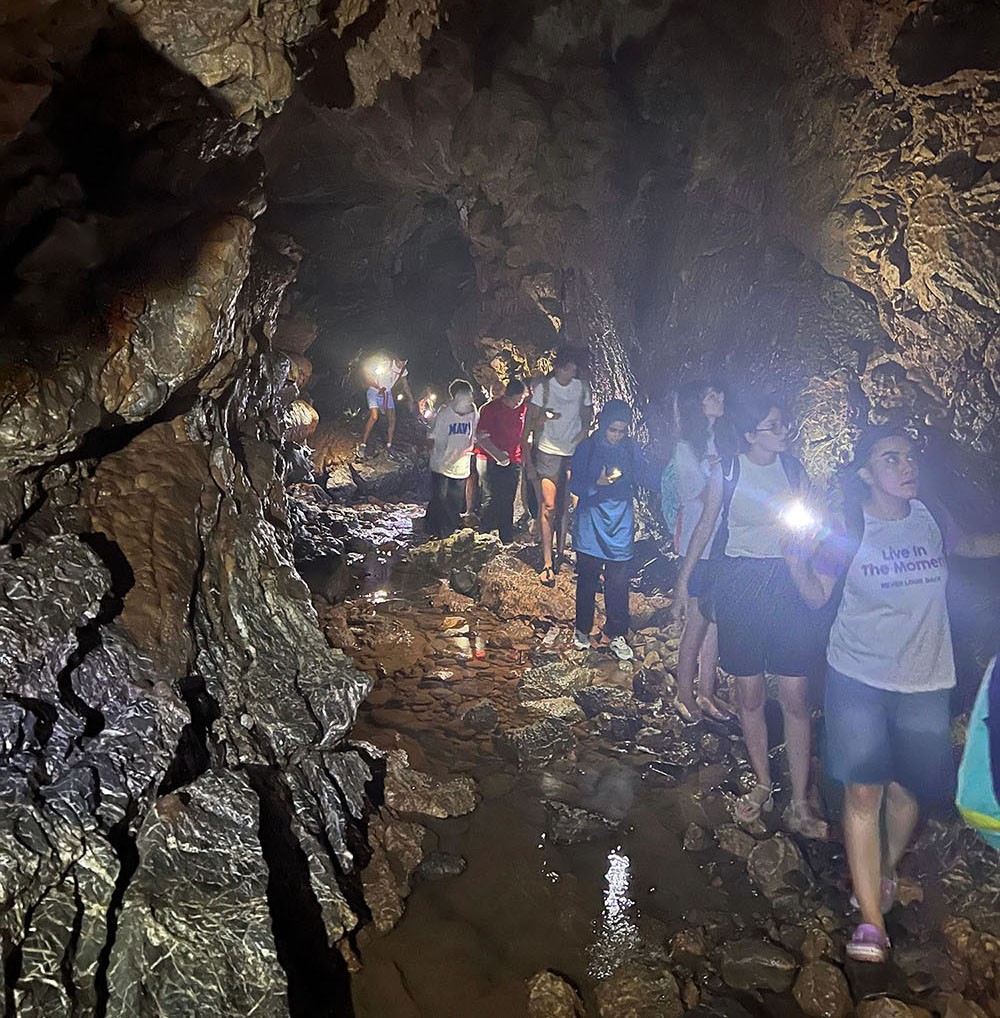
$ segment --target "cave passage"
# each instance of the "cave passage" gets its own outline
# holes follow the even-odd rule
[[[673,397],[692,379],[712,379],[734,407],[766,390],[794,424],[787,439],[821,496],[837,504],[840,477],[864,426],[890,423],[920,443],[924,486],[965,534],[1000,531],[1000,142],[1000,6],[996,0],[711,0],[362,0],[334,5],[323,0],[17,0],[0,11],[0,842],[3,1010],[7,1016],[398,1016],[855,1015],[866,1018],[976,1018],[1000,1013],[1000,867],[995,853],[949,809],[924,819],[901,866],[887,965],[844,961],[854,925],[836,785],[822,776],[823,725],[818,717],[812,788],[834,827],[829,839],[806,838],[781,826],[791,787],[779,710],[770,701],[763,719],[779,809],[736,824],[731,806],[755,782],[738,724],[678,710],[677,558],[658,483],[678,439]],[[531,524],[533,485],[516,486],[510,541],[485,530],[478,485],[431,477],[428,438],[460,379],[479,408],[518,378],[560,419],[542,380],[571,351],[578,362],[580,433],[614,399],[632,409],[631,435],[657,478],[638,498],[625,647],[594,633],[575,633],[577,548],[550,561]],[[1000,588],[996,559],[955,558],[948,593],[958,686],[951,703],[956,755],[996,636]],[[735,704],[729,675],[719,674],[719,712]],[[458,531],[435,540],[448,513]]]

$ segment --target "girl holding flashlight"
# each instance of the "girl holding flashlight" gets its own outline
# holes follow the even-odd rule
[[[633,502],[638,487],[657,488],[659,478],[642,451],[628,435],[633,416],[631,408],[621,399],[611,399],[600,409],[597,431],[579,444],[572,458],[569,488],[579,499],[573,521],[573,546],[577,554],[577,583],[574,646],[581,650],[590,648],[596,598],[603,571],[606,620],[605,631],[610,640],[610,648],[619,660],[631,660],[635,654],[627,641],[629,625],[628,589],[630,564],[633,557],[634,523]]]
[[[775,675],[783,715],[786,752],[792,788],[791,801],[782,817],[787,829],[813,839],[826,837],[827,824],[815,815],[807,799],[811,743],[811,719],[807,701],[808,674],[821,663],[824,637],[820,618],[812,612],[797,589],[782,553],[791,522],[786,514],[807,494],[808,479],[801,463],[787,452],[789,427],[775,398],[764,396],[746,401],[736,420],[746,451],[724,463],[721,471],[710,480],[703,511],[687,553],[697,561],[719,523],[712,550],[716,565],[713,593],[721,666],[735,677],[738,713],[757,784],[735,802],[735,818],[749,824],[774,807],[765,711],[765,672]]]
[[[1000,535],[961,536],[943,512],[933,511],[918,496],[919,468],[915,446],[904,430],[887,426],[869,429],[859,439],[845,479],[845,525],[817,549],[815,537],[788,549],[787,561],[798,588],[810,606],[838,605],[828,642],[825,705],[827,774],[845,785],[844,820],[845,844],[856,903],[862,919],[845,951],[857,961],[884,962],[890,949],[883,916],[895,903],[896,867],[913,834],[921,804],[945,803],[953,797],[955,769],[950,734],[949,700],[955,672],[945,594],[948,553],[970,557],[1000,556]]]

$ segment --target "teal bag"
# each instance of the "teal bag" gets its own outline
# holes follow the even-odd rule
[[[994,657],[987,669],[970,716],[962,759],[959,767],[956,805],[966,822],[993,848],[1000,849],[1000,809],[993,772],[990,708],[991,688],[1000,682],[996,674],[997,657]],[[1000,697],[1000,685],[993,694],[994,704]],[[992,718],[992,724],[1000,724],[1000,718]]]

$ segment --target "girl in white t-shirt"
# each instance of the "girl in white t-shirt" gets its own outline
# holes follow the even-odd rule
[[[827,774],[845,785],[844,836],[856,904],[862,919],[845,951],[851,959],[870,962],[885,962],[890,946],[882,916],[894,906],[897,865],[910,840],[918,818],[919,802],[949,801],[953,794],[954,756],[950,738],[949,694],[956,681],[945,594],[948,552],[975,558],[1000,555],[1000,535],[963,537],[918,499],[919,468],[913,441],[898,427],[871,428],[859,439],[845,485],[845,525],[816,548],[815,538],[786,550],[786,560],[797,587],[812,608],[821,608],[841,593],[828,644],[825,701]]]
[[[674,539],[675,550],[683,560],[674,591],[674,612],[683,627],[678,656],[676,710],[685,722],[694,723],[706,715],[718,721],[725,721],[733,717],[727,705],[715,697],[718,660],[717,626],[700,611],[700,600],[710,593],[712,562],[710,558],[711,538],[699,555],[692,554],[692,537],[704,510],[711,476],[721,470],[717,438],[725,451],[732,452],[719,425],[725,410],[725,395],[721,385],[700,379],[679,387],[675,407],[675,424],[678,436],[673,461],[680,505]],[[694,691],[695,676],[698,680],[698,696]]]

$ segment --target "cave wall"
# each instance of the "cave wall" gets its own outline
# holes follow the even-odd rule
[[[976,469],[989,471],[996,438],[996,209],[997,27],[992,5],[941,0],[931,3],[722,2],[564,3],[526,0],[503,12],[452,2],[443,25],[424,45],[424,68],[415,79],[384,84],[371,104],[347,111],[325,97],[319,81],[263,140],[273,196],[289,193],[288,144],[293,137],[322,153],[314,167],[334,166],[376,205],[444,198],[474,260],[476,281],[455,308],[448,333],[458,361],[470,365],[506,345],[534,354],[567,342],[587,342],[594,353],[597,389],[651,402],[651,417],[680,375],[720,369],[734,388],[773,386],[794,404],[807,461],[825,476],[842,459],[858,421],[898,416],[984,454]],[[327,214],[345,228],[359,210],[332,202]],[[300,193],[312,170],[300,161],[294,174]],[[403,238],[389,229],[382,236],[393,251]],[[416,236],[417,219],[410,219],[402,234]]]
[[[303,251],[268,218],[257,140],[263,120],[288,99],[297,71],[293,47],[320,26],[319,3],[222,0],[215,4],[19,0],[0,11],[0,190],[6,210],[0,235],[0,668],[0,869],[3,873],[0,986],[8,1015],[326,1014],[349,1008],[349,935],[370,913],[358,871],[370,860],[365,833],[386,766],[373,747],[352,745],[347,735],[371,681],[326,642],[294,562],[284,483],[316,418],[297,388],[308,376],[309,326],[288,313],[287,293],[300,268]],[[435,4],[392,3],[372,11],[362,2],[324,13],[341,73],[360,94],[393,73],[413,73],[420,40],[435,23]],[[397,895],[371,880],[380,905]]]

